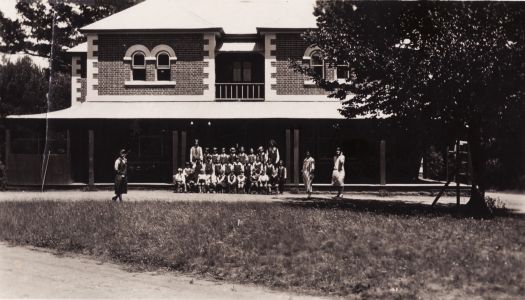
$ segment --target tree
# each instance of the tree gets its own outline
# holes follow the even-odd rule
[[[347,83],[325,80],[305,66],[295,65],[297,70],[313,77],[319,86],[331,92],[331,96],[340,99],[343,104],[342,114],[347,117],[362,115],[416,121],[419,129],[426,130],[437,124],[453,130],[456,138],[465,137],[470,144],[473,166],[473,180],[470,200],[468,206],[478,211],[487,211],[484,199],[486,152],[487,143],[495,136],[493,124],[516,114],[516,109],[521,109],[521,122],[523,126],[523,115],[525,84],[525,7],[522,3],[494,2],[400,2],[318,1],[314,14],[317,18],[318,29],[307,32],[304,37],[309,44],[316,45],[322,50],[328,63],[332,65],[350,64],[351,70]]]
[[[47,78],[44,71],[34,64],[29,57],[25,57],[14,63],[5,61],[0,66],[0,118],[3,119],[6,115],[15,114],[21,114],[40,113],[45,111],[46,105],[46,95],[48,88]]]

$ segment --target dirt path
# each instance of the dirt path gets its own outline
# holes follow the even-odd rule
[[[313,297],[273,291],[256,286],[236,285],[229,283],[208,281],[170,273],[148,272],[130,272],[123,270],[121,266],[110,263],[104,263],[81,256],[58,256],[49,251],[37,248],[11,247],[4,243],[0,243],[0,298],[120,298],[124,299],[135,298],[205,299],[281,299],[285,300],[294,299],[323,299],[318,297]]]
[[[165,190],[130,190],[128,194],[124,196],[124,201],[152,201],[156,200],[165,201],[200,201],[251,202],[271,202],[294,201],[302,201],[306,198],[304,194],[294,194],[286,193],[283,195],[257,195],[235,194],[193,194],[175,193]],[[112,191],[95,191],[85,192],[73,190],[71,191],[47,191],[43,193],[35,191],[16,191],[0,192],[0,201],[16,201],[39,200],[68,201],[83,201],[88,200],[109,201],[112,195]],[[424,195],[404,194],[400,193],[383,196],[371,193],[365,193],[351,192],[344,195],[346,199],[376,200],[381,201],[396,201],[427,204],[430,205],[435,197],[428,195]],[[513,193],[488,192],[487,195],[501,200],[507,208],[511,209],[518,213],[525,213],[525,194]],[[440,198],[439,203],[455,203],[457,199],[453,196],[444,196]],[[313,195],[315,199],[319,200],[332,198],[333,194],[323,193]],[[461,197],[461,203],[467,203],[468,197]]]

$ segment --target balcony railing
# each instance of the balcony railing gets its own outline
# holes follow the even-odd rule
[[[264,83],[216,83],[216,99],[223,101],[260,101],[264,100]]]

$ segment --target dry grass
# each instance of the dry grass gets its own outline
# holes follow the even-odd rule
[[[34,202],[0,202],[0,239],[17,244],[39,246],[100,256],[141,267],[158,267],[242,283],[254,283],[278,288],[321,294],[379,298],[457,297],[480,295],[518,297],[525,294],[525,218],[518,216],[508,216],[487,220],[477,220],[455,216],[446,209],[437,212],[418,206],[358,201],[340,205],[283,203],[188,203],[142,202],[117,204],[93,201],[77,202]]]

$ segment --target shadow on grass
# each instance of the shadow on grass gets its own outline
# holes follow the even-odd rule
[[[468,217],[475,217],[467,209],[465,204],[458,207],[454,204],[438,204],[434,206],[425,203],[421,203],[397,200],[396,201],[386,200],[378,200],[351,198],[343,198],[338,199],[314,197],[310,199],[301,199],[290,197],[282,199],[285,206],[321,209],[334,209],[349,210],[359,212],[369,212],[388,215],[425,216],[426,217],[436,217],[449,216],[461,218]],[[499,217],[520,218],[525,219],[525,215],[515,210],[504,208],[496,208],[492,217]]]

